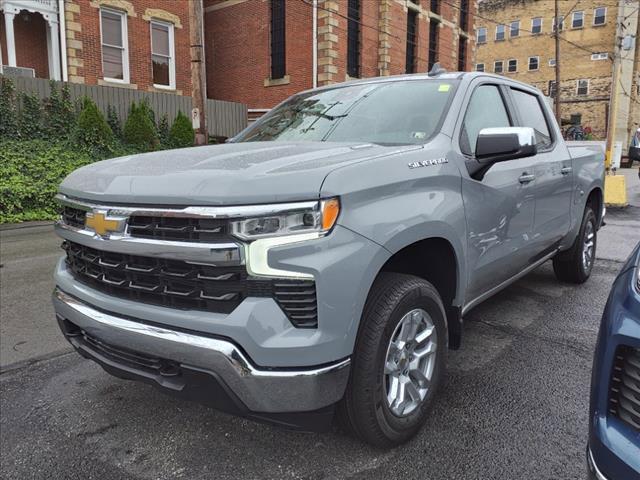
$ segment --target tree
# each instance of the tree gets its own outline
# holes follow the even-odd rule
[[[91,151],[99,153],[113,150],[113,133],[104,116],[90,98],[84,97],[82,106],[73,135],[73,141]]]
[[[138,148],[145,150],[153,150],[158,146],[159,142],[155,124],[152,120],[152,111],[146,102],[142,102],[138,105],[133,101],[130,110],[129,115],[125,123],[124,130],[124,138],[126,142]]]

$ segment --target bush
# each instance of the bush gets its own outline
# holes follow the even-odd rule
[[[32,140],[0,140],[0,223],[34,220],[54,219],[57,214],[57,207],[53,200],[60,182],[72,171],[81,166],[91,163],[94,159],[90,154],[60,143],[53,145],[46,140],[34,139]]]
[[[116,109],[112,105],[108,105],[107,112],[107,122],[111,129],[115,137],[119,139],[122,138],[122,132],[120,120],[117,113]]]
[[[129,115],[125,123],[123,134],[126,142],[134,146],[143,150],[153,150],[158,146],[159,141],[155,125],[151,118],[151,110],[146,102],[142,102],[138,105],[134,102],[131,106]]]
[[[12,80],[4,76],[0,81],[0,137],[4,137],[13,138],[18,132],[17,112],[15,93],[15,87]]]
[[[42,110],[40,101],[37,95],[33,94],[22,93],[22,111],[20,117],[20,133],[21,137],[28,139],[39,137],[42,133]]]
[[[170,142],[173,147],[177,148],[193,146],[195,135],[190,119],[180,111],[179,111],[170,131]]]
[[[76,109],[70,97],[70,91],[68,85],[64,85],[59,92],[55,81],[50,81],[51,94],[44,102],[45,118],[45,131],[48,136],[53,139],[67,138],[73,133],[76,122]],[[79,99],[80,105],[79,111],[83,106],[83,101]]]
[[[161,145],[168,146],[170,141],[169,136],[169,123],[168,116],[165,112],[161,118],[158,127],[158,134]]]
[[[92,100],[87,97],[83,98],[83,107],[78,117],[77,124],[74,130],[73,138],[73,142],[93,153],[99,154],[113,151],[113,134],[103,115]]]

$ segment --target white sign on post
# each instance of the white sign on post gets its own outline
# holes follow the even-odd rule
[[[198,108],[194,108],[193,107],[191,116],[192,120],[192,126],[194,130],[199,130],[200,126],[200,115],[199,110]]]

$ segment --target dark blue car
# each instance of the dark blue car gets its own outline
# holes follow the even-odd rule
[[[640,256],[640,244],[638,244],[613,284],[604,312],[597,341],[592,375],[589,438],[587,453],[590,479],[604,480],[640,480]]]

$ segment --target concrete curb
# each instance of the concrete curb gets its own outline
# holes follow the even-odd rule
[[[8,224],[0,224],[0,231],[7,231],[20,229],[40,227],[47,226],[52,226],[54,223],[54,221],[32,221],[28,222]]]

